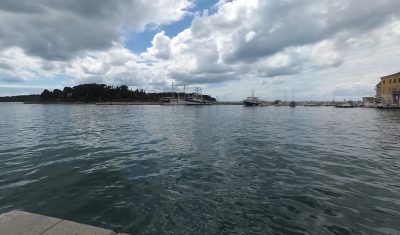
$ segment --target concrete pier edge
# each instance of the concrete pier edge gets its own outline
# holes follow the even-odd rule
[[[0,214],[0,234],[3,235],[130,235],[128,234],[116,233],[110,230],[74,222],[27,212],[16,210],[14,210],[6,213]]]

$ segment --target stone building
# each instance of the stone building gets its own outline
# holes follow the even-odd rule
[[[378,102],[389,104],[399,105],[400,97],[400,72],[398,73],[386,76],[379,78],[381,79],[379,83],[377,84],[376,89],[376,97]]]

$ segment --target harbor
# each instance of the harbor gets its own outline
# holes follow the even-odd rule
[[[208,105],[237,105],[257,107],[276,106],[288,106],[294,108],[297,106],[312,107],[360,108],[395,109],[400,109],[400,73],[393,74],[381,77],[379,82],[375,88],[376,96],[370,96],[360,97],[360,100],[344,100],[332,99],[331,101],[303,100],[294,99],[294,94],[291,100],[288,100],[286,96],[282,99],[269,100],[260,98],[255,95],[253,90],[252,94],[241,101],[219,100],[209,95],[203,95],[201,87],[193,87],[191,92],[188,92],[186,86],[183,84],[184,90],[174,89],[173,82],[171,92],[147,92],[139,89],[133,90],[124,85],[118,87],[108,86],[104,84],[84,84],[76,86],[72,88],[66,87],[62,90],[55,89],[54,91],[45,90],[39,95],[35,95],[8,97],[0,97],[0,102],[24,102],[24,104],[85,104],[108,105],[162,105],[166,106],[177,105],[193,105],[197,106]],[[264,93],[260,90],[259,93]]]

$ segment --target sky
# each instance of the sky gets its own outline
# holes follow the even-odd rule
[[[172,81],[176,90],[183,90],[183,84],[190,88],[201,87],[204,94],[209,94],[221,100],[241,100],[252,93],[265,100],[326,100],[359,99],[363,96],[371,96],[375,94],[374,88],[380,77],[400,71],[400,1],[396,0],[301,0],[151,0],[57,0],[0,0],[0,96],[27,94],[40,94],[45,88],[49,90],[89,83],[102,83],[110,85],[127,85],[133,89],[139,88],[151,92],[170,91]]]

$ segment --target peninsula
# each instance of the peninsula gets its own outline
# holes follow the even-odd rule
[[[162,97],[168,97],[179,94],[177,92],[171,93],[173,92],[149,93],[142,89],[131,90],[127,85],[115,86],[108,86],[104,84],[82,84],[72,87],[66,87],[62,90],[58,89],[51,91],[46,89],[39,95],[24,95],[18,96],[0,97],[0,102],[16,102],[39,103],[92,103],[115,102],[129,102],[152,103],[158,102]],[[215,102],[216,99],[208,95],[202,95],[205,100]],[[182,98],[185,93],[179,93]]]

